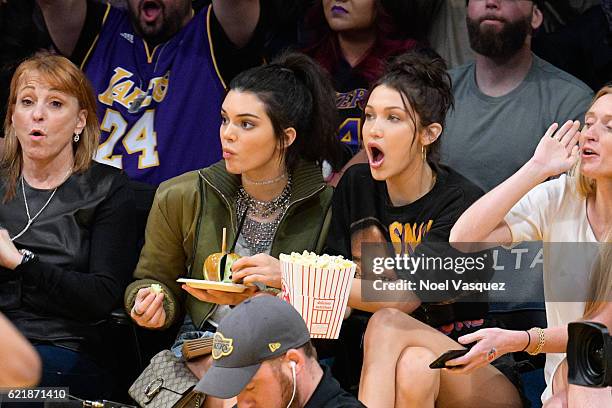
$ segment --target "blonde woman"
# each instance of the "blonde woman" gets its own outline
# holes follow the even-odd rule
[[[593,272],[590,284],[589,296],[585,308],[583,320],[596,320],[605,323],[610,330],[612,326],[612,234],[608,235],[600,257]],[[568,363],[565,359],[558,368],[553,379],[554,396],[547,401],[547,407],[607,407],[612,406],[612,387],[598,389],[578,386],[568,384]]]
[[[612,86],[606,86],[597,93],[585,116],[585,128],[579,133],[580,123],[570,121],[560,126],[552,124],[537,147],[533,157],[516,173],[471,206],[459,219],[451,231],[450,241],[455,243],[476,242],[502,243],[508,245],[524,241],[565,242],[603,242],[612,225]],[[560,299],[553,289],[559,273],[564,267],[557,258],[547,254],[545,245],[544,262],[544,281],[548,328],[534,328],[526,332],[495,329],[484,329],[458,339],[463,344],[479,341],[468,354],[446,364],[458,366],[454,371],[465,373],[487,364],[502,354],[525,350],[533,354],[547,353],[545,377],[548,386],[541,399],[546,402],[556,391],[552,378],[557,378],[567,345],[567,323],[582,319],[585,311],[585,302],[552,302]],[[612,321],[608,307],[587,308],[589,319],[612,326]],[[584,275],[577,280],[588,282],[592,264],[580,269]],[[549,178],[560,174],[559,178],[545,182]],[[575,167],[571,175],[562,174]],[[607,289],[611,285],[608,274]]]
[[[135,205],[127,178],[120,170],[91,161],[99,140],[99,130],[92,90],[83,73],[67,59],[59,56],[47,55],[30,58],[18,66],[12,80],[4,128],[6,139],[0,169],[0,310],[34,346],[42,361],[41,387],[68,386],[72,394],[85,398],[99,398],[108,395],[113,380],[105,364],[108,359],[102,339],[102,328],[97,323],[106,318],[119,303],[136,261],[137,233],[132,223]]]

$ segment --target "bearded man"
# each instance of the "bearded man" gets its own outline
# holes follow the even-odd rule
[[[474,61],[450,71],[456,108],[447,115],[446,126],[441,142],[441,161],[461,173],[485,191],[489,191],[516,172],[533,154],[538,143],[549,126],[555,122],[562,124],[568,120],[582,120],[591,98],[591,90],[584,83],[533,54],[531,48],[532,37],[544,19],[536,1],[522,0],[468,0],[466,18],[469,41],[475,55]],[[513,303],[497,303],[494,295],[490,296],[490,313],[497,317],[503,315],[509,328],[526,329],[534,325],[547,325],[543,303],[529,303],[531,310],[528,320],[522,315],[513,315],[512,311],[524,309],[526,302],[533,302],[542,298],[543,288],[541,264],[516,263],[511,251],[500,251],[497,258],[498,272],[495,278],[505,282],[513,279],[503,273],[520,274],[529,278],[521,281],[521,286],[512,290],[525,302]],[[512,249],[517,253],[537,254],[542,248],[540,241],[520,244]]]
[[[485,191],[489,191],[519,169],[532,155],[538,142],[548,127],[555,122],[562,124],[567,120],[582,120],[591,97],[591,89],[577,79],[534,55],[531,50],[532,35],[542,23],[542,14],[537,5],[538,1],[520,0],[468,0],[466,21],[471,48],[475,53],[475,60],[450,72],[455,100],[455,109],[449,113],[446,122],[445,134],[441,141],[442,162],[460,172]]]

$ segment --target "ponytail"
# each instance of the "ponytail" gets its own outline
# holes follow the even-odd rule
[[[321,164],[325,159],[336,169],[340,164],[342,147],[337,138],[338,116],[335,104],[335,92],[325,72],[311,58],[299,53],[285,53],[267,65],[256,67],[241,73],[230,83],[230,90],[254,93],[265,105],[267,114],[270,119],[277,139],[280,143],[283,151],[287,168],[291,171],[300,159]],[[290,147],[284,147],[284,131],[291,126],[296,130],[296,139]]]

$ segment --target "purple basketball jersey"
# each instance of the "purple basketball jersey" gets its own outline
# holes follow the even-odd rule
[[[188,25],[167,42],[150,50],[142,39],[135,34],[127,12],[112,8],[107,12],[102,29],[90,55],[84,62],[84,69],[97,95],[97,108],[102,134],[95,160],[124,169],[131,179],[157,185],[163,181],[188,171],[208,166],[222,158],[219,136],[220,108],[224,94],[224,84],[218,72],[213,55],[213,46],[210,36],[210,21],[212,10],[210,6],[194,16]]]

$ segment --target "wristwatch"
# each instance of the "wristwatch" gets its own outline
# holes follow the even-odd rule
[[[26,249],[20,249],[18,252],[23,256],[20,265],[22,265],[34,260],[37,256],[31,251]]]

